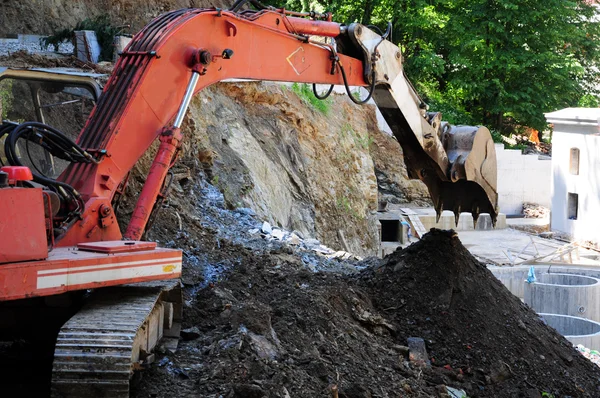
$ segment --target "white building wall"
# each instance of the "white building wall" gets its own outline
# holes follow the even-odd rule
[[[598,132],[598,126],[585,126],[570,124],[559,124],[555,122],[552,144],[553,148],[552,165],[553,180],[552,189],[552,200],[551,229],[567,233],[575,239],[582,239],[600,241],[600,136]],[[568,215],[568,193],[578,193],[578,212],[576,220],[569,220]],[[579,168],[579,175],[571,175],[570,170],[570,148],[576,148],[580,149]]]
[[[510,215],[522,215],[522,207],[524,202],[536,203],[551,208],[551,185],[552,163],[549,157],[536,155],[523,155],[520,150],[505,150],[503,144],[495,144],[496,151],[498,172],[498,204],[500,212]]]

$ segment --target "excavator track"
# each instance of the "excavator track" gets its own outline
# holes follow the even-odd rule
[[[100,289],[94,291],[82,309],[65,324],[59,332],[55,349],[52,378],[52,397],[129,397],[129,383],[134,371],[150,354],[161,339],[170,335],[174,338],[178,334],[181,315],[181,290],[178,281],[162,281],[158,283],[150,283],[130,285]]]

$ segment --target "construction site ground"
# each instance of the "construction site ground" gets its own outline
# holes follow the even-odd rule
[[[155,230],[155,239],[174,238],[166,244],[184,248],[186,260],[183,281],[185,289],[184,332],[177,352],[162,350],[138,380],[133,395],[137,397],[172,396],[229,397],[335,397],[332,388],[342,397],[450,397],[447,386],[461,390],[469,397],[541,397],[544,393],[559,397],[594,397],[600,395],[600,370],[573,349],[572,345],[505,289],[480,262],[470,255],[453,231],[434,231],[409,247],[382,260],[344,261],[326,258],[304,249],[301,245],[290,245],[245,232],[261,224],[244,210],[226,210],[212,186],[196,187],[193,203],[177,203],[183,231],[165,216]],[[420,361],[407,347],[409,337],[423,338],[429,360]]]
[[[600,266],[600,253],[594,250],[590,250],[583,247],[575,247],[567,242],[549,238],[544,238],[534,233],[530,233],[511,228],[483,231],[458,231],[459,236],[465,247],[474,255],[482,261],[497,265],[512,265],[534,263],[536,259],[541,262],[550,262],[550,260],[563,263],[590,266]]]

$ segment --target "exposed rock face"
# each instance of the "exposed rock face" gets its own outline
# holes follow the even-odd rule
[[[373,162],[369,150],[368,109],[353,106],[342,96],[335,96],[327,116],[313,108],[284,86],[264,83],[222,84],[204,91],[193,102],[184,127],[189,148],[199,156],[209,177],[224,193],[227,202],[232,206],[251,207],[264,219],[289,230],[296,230],[307,236],[316,237],[327,245],[343,248],[338,231],[342,230],[351,251],[364,254],[372,253],[377,243],[377,231],[371,212],[377,208],[377,186]]]
[[[156,16],[171,10],[192,7],[200,8],[205,7],[229,7],[233,2],[225,0],[160,0],[150,1],[128,0],[6,0],[0,3],[0,37],[10,34],[24,33],[35,34],[50,34],[55,31],[76,26],[81,21],[101,15],[108,14],[115,26],[130,24],[132,33],[138,31]]]
[[[409,179],[406,171],[406,167],[402,157],[402,150],[399,143],[392,137],[386,134],[379,133],[376,123],[370,129],[373,142],[371,153],[375,167],[375,171],[379,187],[379,200],[397,204],[408,203],[421,206],[430,206],[431,203],[426,186],[420,180],[413,180]]]
[[[399,203],[408,199],[427,200],[426,187],[420,182],[408,181],[400,148],[397,142],[377,129],[373,107],[353,105],[344,95],[331,96],[328,115],[321,113],[287,87],[272,83],[242,82],[238,83],[221,83],[207,88],[194,98],[182,127],[185,137],[183,151],[175,173],[181,173],[181,168],[187,168],[194,180],[199,169],[204,177],[221,190],[229,207],[250,207],[263,219],[284,229],[297,231],[305,238],[318,238],[323,244],[338,250],[343,249],[362,256],[375,254],[379,240],[375,215],[378,200],[377,167],[383,168],[398,190],[387,194],[386,199]],[[131,181],[131,193],[140,190],[152,158],[150,151],[139,163]],[[346,239],[346,247],[340,234]]]

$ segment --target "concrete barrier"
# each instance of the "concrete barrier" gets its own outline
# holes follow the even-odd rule
[[[600,280],[596,278],[587,276],[564,273],[542,273],[534,283],[524,283],[524,301],[534,310],[539,313],[546,313],[566,315],[585,318],[595,321],[600,321]]]
[[[540,313],[539,315],[544,319],[549,326],[553,327],[556,331],[562,335],[575,345],[581,344],[590,349],[600,349],[600,323],[578,317],[554,314]]]
[[[455,224],[455,215],[450,211],[443,211],[439,221],[436,224],[436,215],[434,209],[418,209],[417,212],[422,223],[428,232],[431,228],[446,229],[453,229],[457,231],[465,231],[474,230],[473,221],[471,213],[461,213],[459,220],[458,225]],[[481,214],[479,218],[475,229],[480,230],[490,230],[494,229],[492,225],[490,214]],[[501,213],[497,216],[497,221],[495,229],[503,229],[507,227],[506,215]]]

